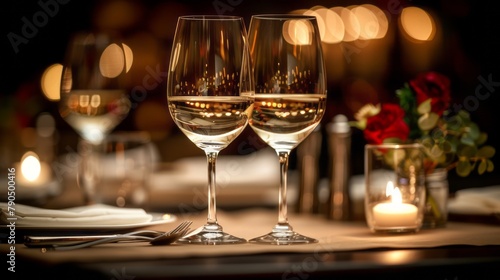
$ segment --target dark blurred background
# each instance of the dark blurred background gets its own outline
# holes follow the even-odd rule
[[[372,4],[384,12],[388,20],[387,32],[382,39],[360,40],[324,43],[324,47],[328,76],[328,109],[322,125],[329,123],[334,115],[341,113],[353,120],[355,112],[365,103],[394,101],[396,89],[420,72],[434,70],[449,76],[452,82],[452,102],[470,109],[471,116],[489,136],[488,143],[498,148],[499,138],[498,126],[500,79],[498,68],[500,57],[500,10],[493,8],[493,1],[451,0],[427,1],[408,1],[386,0],[373,1],[275,0],[145,1],[123,0],[88,1],[68,0],[41,0],[37,1],[9,1],[2,3],[1,14],[2,46],[0,100],[0,125],[3,142],[16,138],[23,128],[34,126],[38,115],[49,112],[55,118],[58,135],[58,153],[67,152],[64,147],[76,146],[77,134],[58,116],[57,103],[45,97],[40,86],[41,75],[49,65],[62,62],[69,38],[77,31],[111,29],[119,32],[134,52],[134,63],[130,71],[130,89],[142,85],[144,77],[153,71],[161,76],[167,70],[171,44],[178,16],[189,14],[222,14],[244,16],[248,28],[251,15],[262,13],[288,13],[300,10]],[[172,123],[166,107],[165,81],[162,80],[142,98],[128,116],[115,130],[145,130],[150,132],[165,162],[184,156],[204,154],[179,133]],[[399,22],[401,7],[417,6],[425,10],[435,22],[435,38],[426,42],[414,42],[403,35]],[[500,184],[500,177],[497,171],[480,176],[473,174],[466,178],[458,178],[452,171],[449,178],[452,190],[475,186]],[[265,147],[248,128],[223,154],[243,154]],[[352,150],[352,174],[363,173],[363,147],[365,143],[360,131],[353,130]],[[323,142],[321,162],[322,176],[326,176],[328,153]],[[499,154],[492,159],[499,170],[500,166]]]

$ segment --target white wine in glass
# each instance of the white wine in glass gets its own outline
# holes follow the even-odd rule
[[[79,154],[81,158],[80,167],[78,171],[78,182],[84,194],[84,198],[88,204],[94,203],[93,194],[98,180],[97,175],[98,162],[96,158],[96,150],[108,134],[128,115],[131,105],[124,84],[125,75],[127,68],[127,52],[120,39],[105,33],[81,33],[74,36],[68,47],[64,63],[61,84],[61,94],[59,102],[59,111],[61,116],[81,137],[79,144]]]
[[[320,122],[326,109],[326,76],[319,33],[315,16],[276,14],[274,15],[258,15],[252,16],[249,29],[249,40],[251,57],[253,61],[255,84],[255,103],[253,113],[249,122],[250,126],[261,139],[276,151],[279,159],[280,171],[279,205],[278,222],[268,234],[251,239],[251,243],[258,243],[284,245],[318,242],[316,239],[302,235],[294,231],[288,221],[287,212],[287,173],[290,152],[310,134]]]
[[[168,107],[174,121],[180,129],[194,144],[206,153],[208,165],[208,212],[207,221],[200,232],[195,235],[180,239],[177,243],[200,244],[224,244],[245,243],[245,239],[226,233],[217,221],[216,210],[216,162],[219,152],[226,147],[241,133],[248,123],[254,103],[254,86],[247,41],[246,29],[242,17],[200,15],[179,17],[174,38],[168,74],[167,89]]]

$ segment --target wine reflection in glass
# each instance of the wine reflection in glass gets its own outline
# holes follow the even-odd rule
[[[287,211],[287,174],[290,152],[306,138],[320,122],[324,114],[326,106],[326,75],[316,18],[311,16],[295,15],[255,15],[251,18],[249,30],[249,40],[251,57],[253,61],[255,84],[255,103],[253,113],[249,122],[250,126],[261,139],[276,151],[279,159],[280,171],[279,206],[278,221],[270,233],[251,239],[249,242],[281,245],[288,244],[313,243],[318,240],[296,233],[288,222]]]
[[[180,129],[194,144],[205,152],[208,164],[208,214],[206,223],[198,234],[178,240],[178,243],[203,244],[220,244],[243,243],[247,240],[225,233],[217,221],[216,210],[216,162],[219,152],[225,148],[241,133],[248,123],[254,100],[254,87],[248,50],[246,29],[242,17],[201,15],[199,16],[183,16],[178,19],[173,44],[169,68],[167,86],[167,97],[169,110],[174,121]]]
[[[98,178],[98,168],[97,151],[105,138],[127,115],[131,106],[125,86],[125,75],[131,65],[131,50],[116,37],[110,34],[85,32],[74,35],[68,46],[64,63],[61,81],[61,94],[59,102],[59,111],[61,116],[81,137],[77,147],[81,161],[77,176],[79,186],[83,191],[85,202],[89,204],[95,203],[94,194]]]

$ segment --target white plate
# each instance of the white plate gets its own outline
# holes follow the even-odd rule
[[[148,213],[154,218],[149,222],[129,224],[111,225],[101,225],[103,224],[94,225],[88,224],[68,227],[68,226],[63,224],[61,225],[38,226],[16,225],[16,229],[20,230],[37,231],[117,231],[121,230],[139,228],[163,224],[171,223],[177,220],[177,216],[172,214]],[[2,225],[2,227],[6,227],[8,225]]]

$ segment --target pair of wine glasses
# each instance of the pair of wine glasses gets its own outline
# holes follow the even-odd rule
[[[208,165],[208,212],[207,221],[198,234],[181,239],[177,243],[202,244],[225,244],[246,243],[245,239],[226,233],[218,222],[216,212],[216,163],[219,152],[225,148],[249,125],[262,140],[275,150],[279,158],[280,174],[278,222],[269,233],[249,240],[248,242],[281,245],[290,244],[313,243],[318,240],[296,233],[288,221],[287,210],[287,174],[290,152],[309,135],[320,122],[326,109],[326,76],[319,32],[315,16],[283,14],[252,15],[248,34],[242,17],[232,16],[198,15],[179,17],[173,42],[167,80],[167,94],[168,108],[175,123],[194,144],[206,153]],[[94,114],[91,119],[85,108],[74,109],[74,101],[89,93],[75,88],[75,83],[69,86],[64,77],[74,75],[65,71],[62,84],[62,113],[70,124],[75,123],[81,126],[72,125],[84,138],[97,135],[97,143],[127,111],[130,106],[122,97],[123,92],[109,90],[94,90],[91,95],[107,106],[98,106],[103,112]],[[83,131],[91,131],[88,124],[93,124],[94,130],[101,132],[88,135]],[[87,120],[82,120],[81,115],[86,115]],[[96,115],[101,115],[101,120],[97,120]]]

